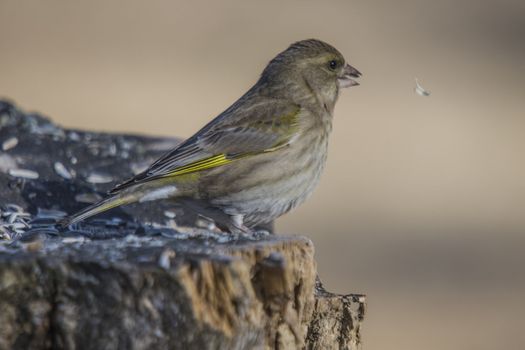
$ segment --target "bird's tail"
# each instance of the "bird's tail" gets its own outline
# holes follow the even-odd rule
[[[68,226],[83,220],[87,218],[103,212],[116,207],[123,205],[130,204],[137,201],[137,197],[132,194],[128,193],[129,194],[119,194],[109,197],[98,202],[72,215],[61,220],[58,224],[62,229]]]

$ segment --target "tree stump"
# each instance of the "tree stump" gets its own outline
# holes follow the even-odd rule
[[[0,290],[0,349],[359,349],[361,344],[360,329],[366,303],[363,295],[337,295],[326,292],[317,277],[313,243],[308,238],[297,236],[278,236],[262,231],[250,236],[236,237],[215,231],[211,224],[180,207],[173,207],[168,203],[137,204],[113,210],[87,222],[74,225],[67,231],[58,231],[54,224],[59,218],[97,200],[118,181],[138,172],[180,141],[175,139],[86,132],[61,128],[42,116],[24,113],[8,102],[0,102]]]

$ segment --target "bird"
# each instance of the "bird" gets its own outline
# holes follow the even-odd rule
[[[141,173],[119,184],[109,192],[106,198],[62,220],[59,225],[63,228],[110,209],[137,202],[141,203],[157,200],[171,200],[213,221],[220,230],[232,234],[250,234],[256,226],[267,224],[298,206],[308,198],[318,183],[326,162],[329,136],[331,132],[335,105],[342,89],[360,84],[354,78],[361,78],[361,73],[345,61],[343,55],[332,45],[317,39],[308,39],[293,43],[269,62],[255,84],[235,102],[193,135],[162,156]]]

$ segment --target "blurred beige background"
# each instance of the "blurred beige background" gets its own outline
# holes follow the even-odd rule
[[[525,180],[525,4],[523,0],[452,1],[409,0],[389,1],[173,1],[30,1],[0,0],[0,96],[12,99],[26,110],[40,111],[66,127],[188,137],[247,90],[270,59],[293,41],[313,37],[326,40],[338,48],[349,62],[364,73],[360,86],[343,92],[338,103],[327,168],[319,188],[307,204],[278,221],[279,232],[306,234],[315,241],[320,273],[329,290],[367,293],[369,308],[364,327],[364,349],[519,349],[525,342]],[[432,95],[424,98],[413,93],[415,76]]]

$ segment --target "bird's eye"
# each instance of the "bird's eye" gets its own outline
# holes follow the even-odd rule
[[[335,70],[337,68],[338,64],[336,60],[331,60],[329,63],[329,67],[331,70]]]

